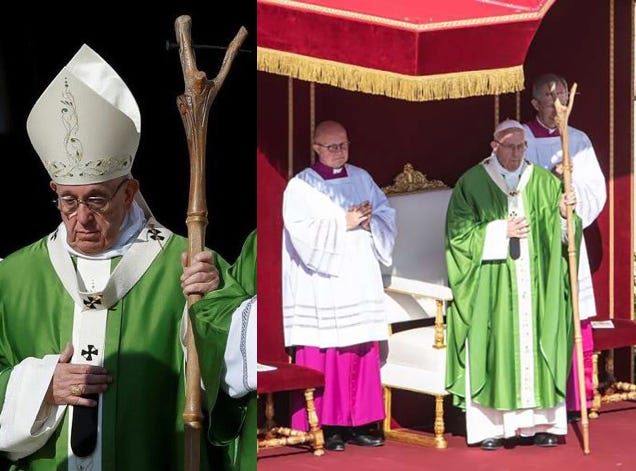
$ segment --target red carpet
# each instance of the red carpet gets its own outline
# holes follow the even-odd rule
[[[583,455],[577,424],[571,425],[565,443],[553,448],[539,448],[535,446],[518,446],[493,452],[486,452],[466,445],[464,437],[447,435],[449,449],[440,450],[389,441],[381,448],[364,448],[348,445],[344,452],[327,452],[321,457],[314,457],[306,448],[294,447],[274,448],[260,451],[258,457],[258,471],[292,470],[296,471],[313,470],[337,471],[342,470],[388,471],[436,469],[448,471],[458,470],[475,471],[538,470],[545,471],[562,470],[591,471],[615,469],[629,470],[636,469],[636,403],[624,402],[618,404],[605,406],[598,419],[590,420],[590,455]]]

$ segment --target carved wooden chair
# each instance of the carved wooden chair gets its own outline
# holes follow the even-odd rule
[[[386,307],[392,332],[387,343],[387,354],[382,365],[381,372],[385,395],[386,418],[383,427],[386,438],[445,449],[448,443],[444,437],[444,397],[448,394],[445,389],[445,365],[446,361],[444,316],[446,303],[452,299],[452,292],[447,286],[447,275],[445,257],[445,217],[451,190],[439,181],[430,181],[408,163],[393,185],[383,189],[396,213],[398,235],[393,254],[393,266],[383,269],[386,298]],[[434,437],[403,428],[392,429],[392,389],[399,389],[435,396]],[[435,318],[434,325],[422,326],[421,320]],[[409,324],[417,324],[415,328],[409,328]]]
[[[265,394],[265,423],[258,430],[258,448],[305,444],[311,445],[314,455],[321,456],[324,452],[323,446],[324,442],[323,433],[318,424],[318,419],[315,409],[313,395],[316,387],[324,387],[324,377],[322,373],[312,369],[282,361],[268,361],[264,365],[259,363],[259,370],[257,374],[257,392],[260,398]],[[275,421],[274,393],[303,390],[306,403],[307,416],[310,427],[309,432],[278,426]]]
[[[625,381],[617,381],[614,375],[613,350],[616,349],[636,346],[636,322],[628,319],[612,319],[613,328],[593,328],[593,341],[594,345],[593,362],[593,399],[589,418],[597,418],[603,404],[628,400],[636,400],[636,385]],[[599,383],[599,357],[602,352],[606,352],[605,370],[608,381],[601,390]]]

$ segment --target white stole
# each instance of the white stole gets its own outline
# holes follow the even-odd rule
[[[61,237],[57,237],[60,227],[48,239],[49,256],[54,269],[66,290],[74,301],[73,343],[74,347],[73,363],[103,366],[104,350],[108,309],[122,298],[140,279],[150,266],[173,233],[150,219],[115,269],[110,273],[111,260],[94,260],[78,257],[77,262],[77,273]],[[69,471],[101,471],[102,396],[100,393],[99,402],[97,444],[94,452],[89,456],[81,458],[74,455],[70,446],[73,408],[70,408],[68,441]]]
[[[517,290],[517,310],[519,330],[518,334],[520,355],[519,361],[520,367],[521,403],[523,408],[535,408],[534,387],[534,354],[532,308],[531,269],[528,238],[533,237],[530,231],[527,238],[520,238],[520,257],[514,261]],[[483,165],[488,174],[495,183],[508,198],[508,218],[516,217],[525,218],[525,214],[522,193],[530,179],[533,167],[524,163],[525,167],[522,171],[517,188],[512,190],[494,164],[495,156],[489,160],[484,161]]]

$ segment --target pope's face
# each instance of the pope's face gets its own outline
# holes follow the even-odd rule
[[[491,143],[498,161],[506,170],[513,171],[518,169],[523,161],[527,144],[525,140],[525,135],[523,130],[514,127],[513,129],[505,130],[497,136],[499,137]]]
[[[51,182],[50,186],[56,193],[58,197],[58,206],[67,231],[67,242],[74,249],[83,254],[90,255],[98,254],[105,251],[114,245],[119,235],[119,231],[125,216],[132,204],[135,194],[139,187],[138,181],[133,179],[120,178],[96,184],[78,185],[62,185]],[[105,202],[102,208],[96,209],[97,206],[101,206]]]
[[[323,132],[317,139],[313,146],[314,150],[317,154],[320,162],[325,165],[332,168],[341,168],[348,160],[348,154],[349,144],[346,131],[341,128],[334,128]]]
[[[542,123],[551,128],[556,126],[555,118],[556,114],[556,110],[554,104],[554,99],[551,92],[551,82],[543,85],[538,97],[532,98],[532,104],[536,111],[538,117]],[[568,102],[568,92],[565,86],[560,82],[554,82],[555,86],[554,92],[562,104],[566,105]]]

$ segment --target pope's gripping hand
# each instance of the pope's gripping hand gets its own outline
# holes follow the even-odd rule
[[[203,251],[197,254],[193,257],[191,262],[187,267],[187,254],[182,252],[182,265],[184,269],[183,273],[180,279],[183,293],[186,297],[193,294],[197,294],[204,296],[208,293],[218,288],[220,280],[219,273],[214,264],[214,257],[212,253]]]

